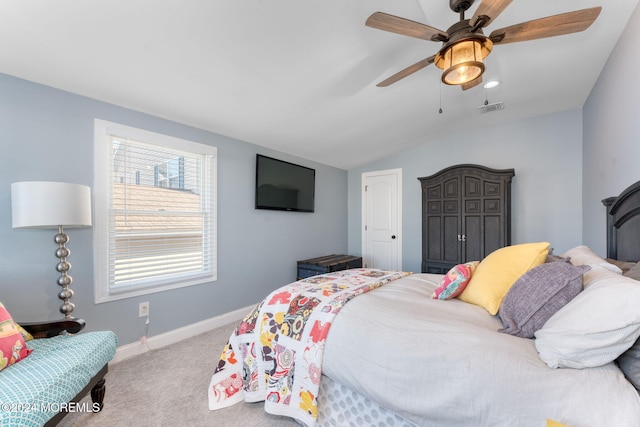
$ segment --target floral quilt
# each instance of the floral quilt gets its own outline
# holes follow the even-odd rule
[[[208,389],[209,407],[213,410],[230,406],[243,400],[249,402],[265,401],[265,411],[274,414],[292,417],[308,426],[313,426],[317,418],[317,398],[320,381],[322,358],[326,338],[334,318],[345,304],[354,297],[412,273],[372,269],[352,269],[312,277],[295,282],[274,291],[245,317],[232,334],[223,350]]]

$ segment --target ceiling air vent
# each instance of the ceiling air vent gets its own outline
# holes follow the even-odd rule
[[[502,102],[495,102],[497,103],[492,103],[476,107],[480,110],[480,112],[484,114],[485,113],[497,111],[504,109],[504,103]]]

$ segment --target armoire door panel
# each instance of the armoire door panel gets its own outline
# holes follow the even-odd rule
[[[484,231],[482,227],[482,217],[479,215],[474,216],[466,215],[464,219],[464,232],[465,240],[463,244],[464,251],[462,261],[466,262],[471,261],[479,260],[482,258],[483,250],[483,235]]]
[[[457,200],[445,200],[441,203],[443,203],[443,213],[448,214],[458,214],[460,209],[459,208],[459,201]]]
[[[467,215],[472,214],[479,214],[481,211],[481,200],[477,199],[470,199],[464,201],[465,207],[464,213]]]
[[[458,241],[458,236],[460,232],[459,216],[444,216],[443,237],[442,243],[444,255],[443,261],[457,263],[460,258],[460,250],[462,242]]]
[[[483,210],[484,214],[497,214],[501,213],[502,203],[503,202],[499,199],[492,198],[490,199],[485,199],[483,205],[484,205]]]
[[[502,186],[500,182],[489,181],[485,181],[484,184],[483,191],[483,195],[486,196],[500,196],[501,192]]]
[[[457,177],[452,179],[448,179],[443,182],[443,193],[442,197],[446,199],[454,199],[459,200],[459,178]]]
[[[481,196],[482,189],[481,180],[478,178],[470,176],[466,176],[464,179],[464,198],[473,197],[477,197]]]
[[[442,213],[442,203],[439,199],[435,201],[428,201],[427,204],[427,211],[429,215],[438,215]]]
[[[426,258],[432,260],[443,260],[444,249],[443,251],[442,237],[444,229],[442,222],[442,218],[439,216],[428,216],[426,225],[428,238],[426,248]]]
[[[427,188],[426,193],[427,191],[427,196],[429,200],[437,200],[442,198],[442,193],[441,184],[431,186]]]
[[[484,250],[486,254],[488,254],[504,246],[504,238],[502,230],[504,221],[503,221],[501,216],[485,215],[483,227],[485,231],[484,242]]]

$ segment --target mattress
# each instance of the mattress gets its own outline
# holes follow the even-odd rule
[[[429,298],[443,276],[430,274],[416,274],[395,281],[350,301],[336,318],[328,335],[323,360],[323,374],[333,382],[386,410],[400,420],[420,426],[444,425],[449,426],[541,426],[551,419],[573,426],[637,426],[640,419],[640,401],[634,388],[614,363],[587,369],[551,369],[538,357],[534,340],[496,332],[503,326],[497,316],[492,316],[482,308],[456,299],[445,301]],[[332,397],[320,394],[319,399],[328,401]],[[345,404],[345,411],[353,410]]]

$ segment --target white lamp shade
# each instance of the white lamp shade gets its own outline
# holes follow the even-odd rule
[[[91,214],[91,194],[90,187],[78,184],[57,182],[35,181],[11,183],[12,216],[12,228],[56,228],[61,225],[67,227],[83,227],[92,225]]]

